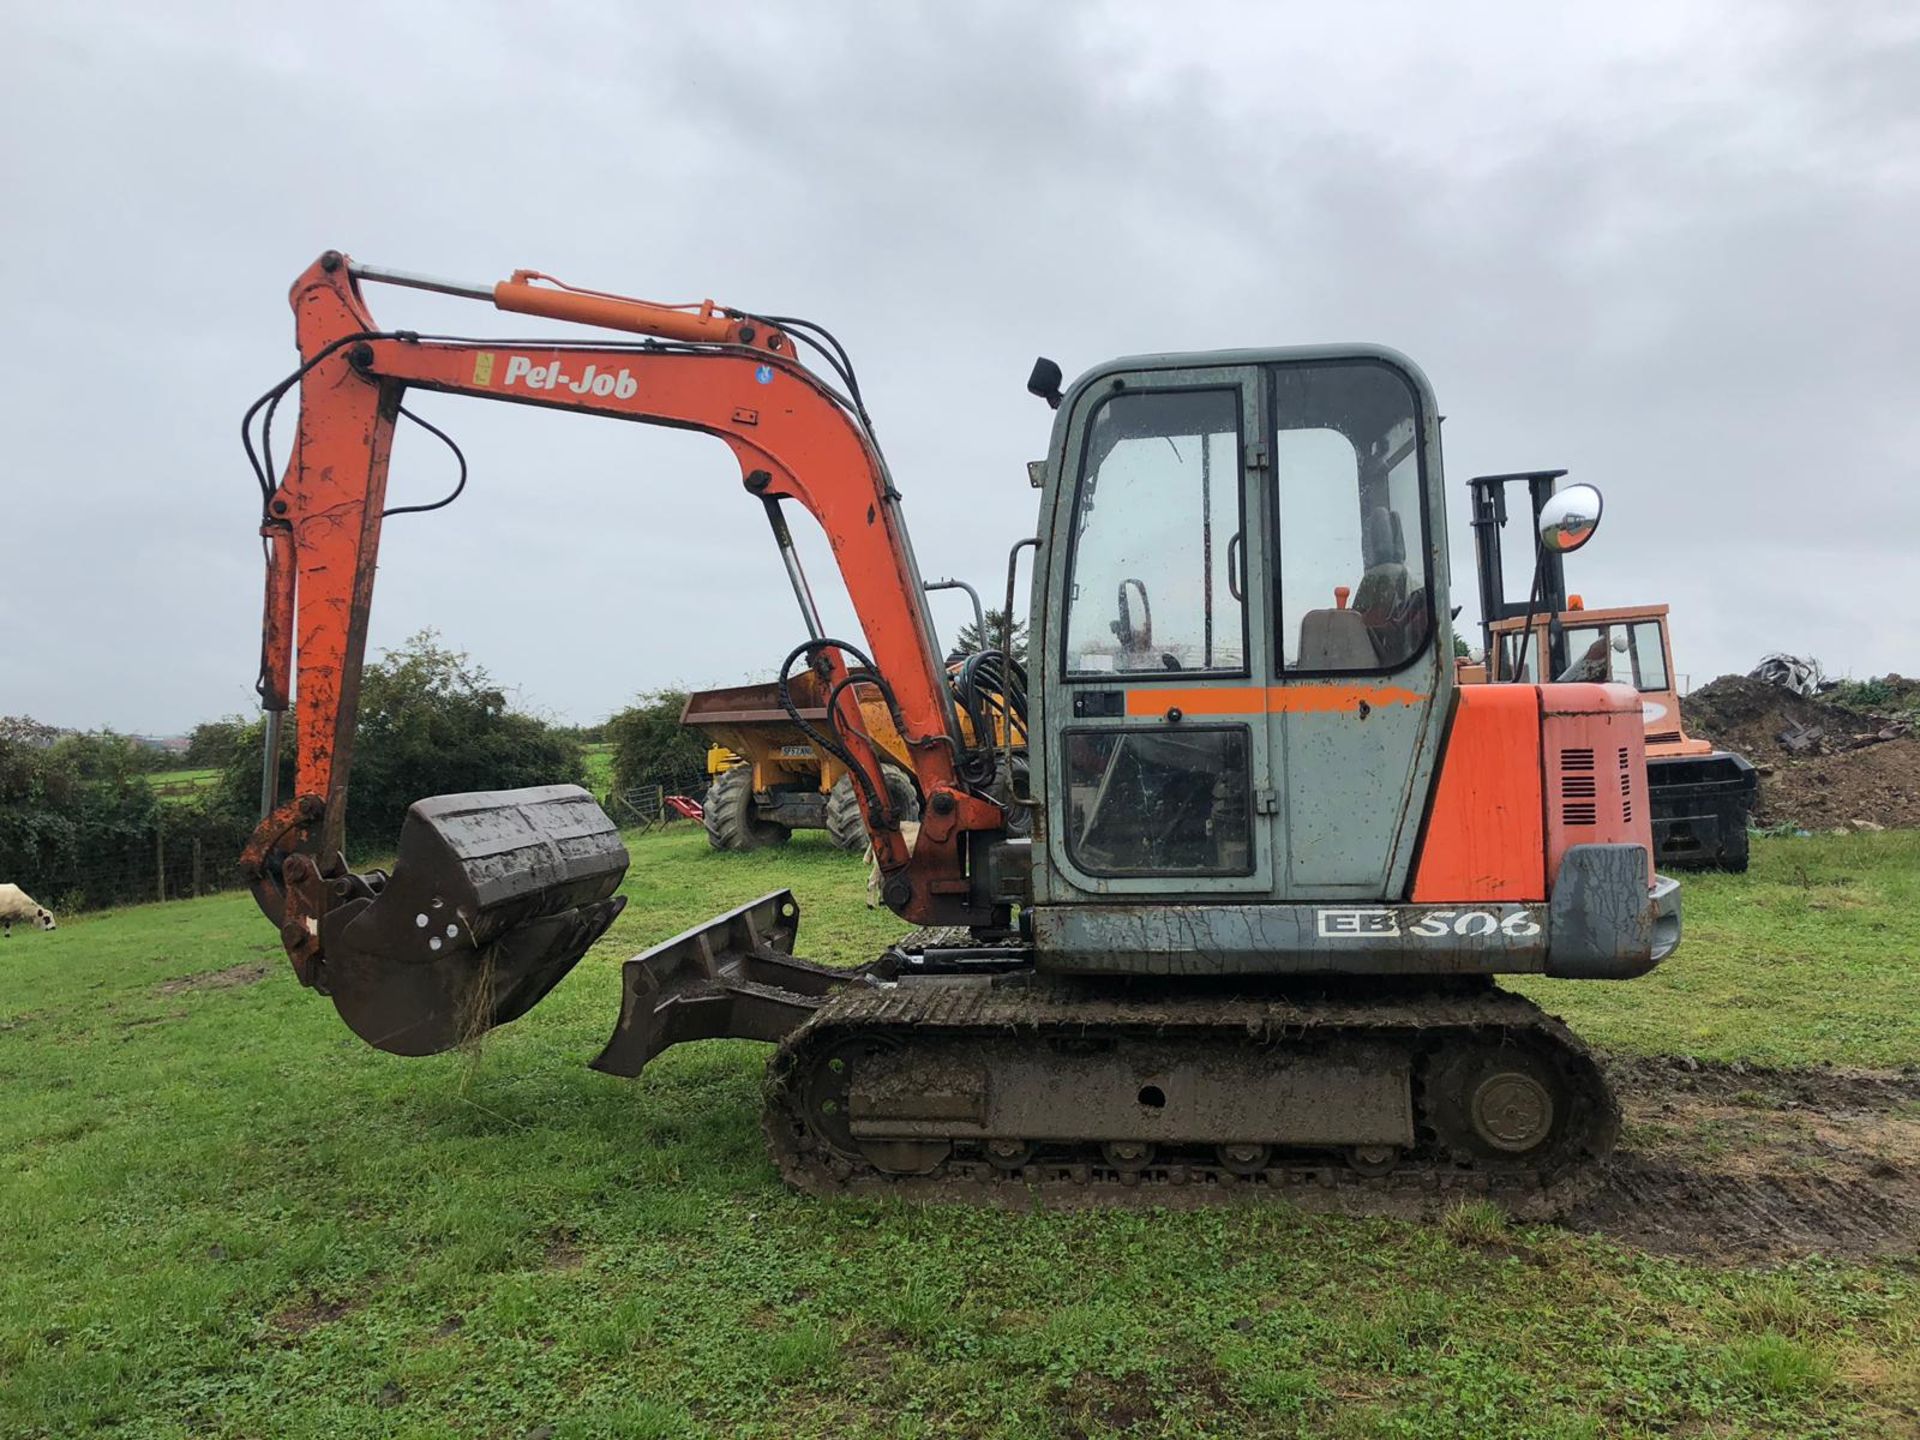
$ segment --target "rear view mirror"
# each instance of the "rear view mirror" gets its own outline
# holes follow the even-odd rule
[[[1541,507],[1538,517],[1538,532],[1542,546],[1548,550],[1564,554],[1577,550],[1591,539],[1597,528],[1603,509],[1603,499],[1597,488],[1587,484],[1576,484],[1554,493]]]
[[[1063,375],[1060,365],[1045,356],[1037,358],[1027,382],[1028,392],[1046,401],[1052,409],[1058,409],[1063,397],[1061,387]]]

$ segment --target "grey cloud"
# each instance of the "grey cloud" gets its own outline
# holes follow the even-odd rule
[[[1075,370],[1113,352],[1348,339],[1391,342],[1420,360],[1443,398],[1450,474],[1561,464],[1608,490],[1609,527],[1576,568],[1590,600],[1672,600],[1681,668],[1701,679],[1784,645],[1851,669],[1920,668],[1903,580],[1920,511],[1914,479],[1920,295],[1907,251],[1920,227],[1920,28],[1903,8],[1702,5],[1515,17],[1511,8],[1122,6],[521,7],[495,4],[347,7],[323,26],[259,6],[15,6],[0,22],[5,157],[6,494],[14,528],[0,590],[10,651],[0,707],[66,723],[166,729],[249,703],[260,582],[238,412],[293,361],[285,286],[326,245],[396,265],[490,280],[519,264],[668,301],[703,296],[817,317],[851,345],[907,502],[924,568],[999,587],[1006,547],[1034,523],[1022,462],[1043,449],[1048,418],[1019,385],[1036,350]],[[643,684],[744,679],[777,661],[798,628],[764,533],[724,450],[705,440],[424,397],[420,407],[467,445],[475,480],[458,507],[388,528],[374,644],[431,623],[554,712],[593,719]],[[505,318],[425,297],[378,292],[376,311],[392,322],[500,332]],[[395,491],[435,494],[448,462],[412,434],[396,447]],[[1456,600],[1471,593],[1463,496],[1453,509]],[[807,546],[818,589],[833,588],[818,538]]]

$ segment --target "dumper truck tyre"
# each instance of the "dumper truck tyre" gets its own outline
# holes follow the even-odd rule
[[[830,791],[827,804],[827,831],[832,842],[840,849],[851,852],[864,852],[870,840],[851,773],[841,775]],[[919,803],[911,781],[904,772],[891,765],[882,767],[885,781],[895,814],[903,821],[918,821],[920,817]]]
[[[757,812],[753,786],[753,768],[749,765],[739,765],[724,771],[714,778],[703,801],[703,819],[710,847],[720,851],[749,851],[784,843],[792,836],[788,827],[761,818]]]

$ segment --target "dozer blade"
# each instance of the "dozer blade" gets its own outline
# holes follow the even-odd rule
[[[419,1056],[452,1048],[525,1013],[555,986],[604,932],[626,902],[614,894],[630,862],[616,829],[587,791],[575,785],[437,796],[413,804],[403,825],[393,874],[371,899],[339,905],[323,919],[324,985],[345,1022],[368,1043],[393,1053]]]
[[[807,1021],[830,993],[861,980],[871,968],[835,969],[792,957],[800,913],[791,891],[779,891],[722,914],[627,961],[623,967],[623,1001],[615,1032],[591,1067],[613,1075],[637,1076],[651,1059],[673,1045],[698,1039],[739,1038],[778,1041]]]

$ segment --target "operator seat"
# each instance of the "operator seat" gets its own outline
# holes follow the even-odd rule
[[[1362,554],[1366,567],[1352,600],[1352,608],[1359,612],[1369,627],[1379,628],[1407,598],[1409,585],[1403,530],[1398,515],[1387,506],[1376,506],[1369,513],[1362,533]]]
[[[1311,610],[1302,615],[1297,668],[1303,670],[1368,670],[1404,659],[1408,627],[1424,616],[1423,593],[1416,588],[1411,594],[1401,517],[1388,506],[1376,506],[1369,512],[1362,533],[1362,556],[1365,568],[1349,607]]]
[[[1371,670],[1379,663],[1367,623],[1355,609],[1342,607],[1308,610],[1301,617],[1298,658],[1290,668],[1306,671]]]

